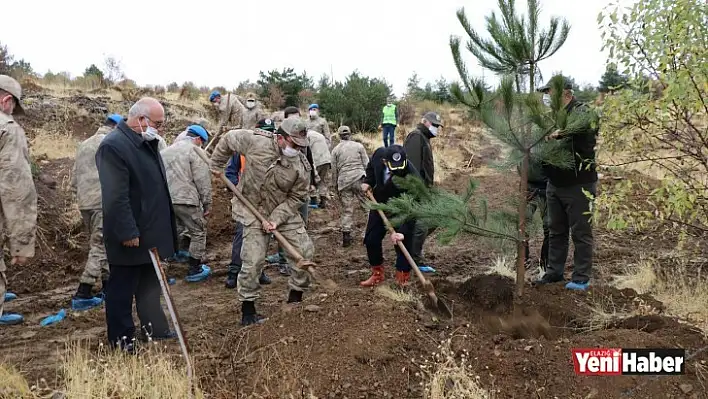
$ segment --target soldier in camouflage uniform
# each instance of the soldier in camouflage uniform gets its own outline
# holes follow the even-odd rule
[[[0,248],[9,247],[12,265],[24,265],[34,254],[37,223],[37,195],[32,177],[26,136],[22,127],[14,121],[12,115],[24,113],[21,104],[21,87],[17,81],[7,75],[0,75],[0,204],[0,229],[4,234],[0,235]],[[3,313],[6,291],[6,267],[3,257],[0,257],[0,325],[9,325],[21,323],[24,318],[18,314]]]
[[[364,147],[361,143],[351,140],[351,129],[347,126],[340,126],[338,131],[341,141],[332,151],[332,163],[333,181],[342,204],[341,227],[343,238],[343,247],[349,247],[352,242],[353,213],[355,206],[359,205],[367,212],[365,195],[361,190],[361,183],[366,174],[365,170],[369,162],[369,158]]]
[[[244,225],[243,241],[241,253],[242,267],[237,279],[238,298],[242,303],[242,325],[261,323],[266,319],[256,313],[255,300],[259,298],[260,289],[259,278],[265,264],[265,258],[271,232],[277,229],[306,259],[312,259],[314,246],[306,231],[303,220],[298,211],[301,205],[306,201],[310,176],[310,166],[301,149],[308,146],[306,125],[300,119],[285,119],[275,134],[262,130],[239,130],[229,131],[218,144],[211,158],[211,170],[217,176],[222,175],[225,165],[236,151],[245,157],[247,165],[237,188],[259,211],[267,220],[262,224],[236,197],[232,201],[233,218]],[[285,255],[292,269],[289,279],[288,303],[302,302],[303,291],[309,287],[310,281],[309,273],[296,267],[290,255]]]
[[[89,251],[87,259],[77,292],[72,299],[72,309],[78,311],[87,310],[101,305],[103,301],[103,295],[94,296],[91,291],[100,277],[102,284],[102,291],[105,291],[108,279],[109,270],[103,238],[103,220],[101,190],[95,156],[98,148],[104,137],[114,129],[116,125],[124,119],[121,115],[110,115],[94,135],[82,142],[78,146],[71,178],[71,189],[77,201],[82,218],[89,234]]]
[[[245,108],[236,94],[228,93],[222,97],[221,93],[217,91],[213,91],[210,95],[209,100],[217,109],[218,119],[217,126],[215,132],[216,137],[215,138],[216,142],[211,145],[217,145],[221,132],[233,129],[238,129],[242,128],[244,110]]]
[[[322,134],[326,138],[328,146],[331,150],[331,135],[328,123],[325,118],[319,117],[319,108],[318,104],[311,104],[309,107],[309,116],[307,120],[307,126],[308,130],[313,130]]]
[[[321,133],[309,129],[307,134],[310,147],[315,168],[316,168],[317,184],[317,196],[320,200],[317,204],[319,208],[326,208],[326,202],[329,198],[329,174],[331,167],[331,155],[328,141]]]
[[[266,118],[266,114],[263,110],[261,103],[257,99],[255,93],[249,92],[245,97],[243,113],[242,120],[242,128],[251,130],[255,129],[257,122],[262,119]]]
[[[203,263],[206,253],[206,221],[212,201],[211,180],[208,164],[201,159],[194,146],[201,146],[208,141],[208,133],[201,125],[190,125],[187,130],[187,135],[185,139],[172,145],[161,152],[173,205],[179,234],[189,237],[189,268],[186,282],[199,282],[204,280],[211,274],[211,269]]]

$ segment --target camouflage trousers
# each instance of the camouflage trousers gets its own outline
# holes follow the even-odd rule
[[[320,182],[317,186],[317,190],[318,198],[320,199],[323,197],[328,197],[329,193],[329,181],[330,179],[329,175],[331,164],[327,163],[328,164],[321,165],[316,168],[318,174],[320,178]]]
[[[365,212],[369,211],[366,207],[366,199],[358,184],[354,184],[343,190],[339,191],[339,198],[342,204],[341,217],[341,228],[342,232],[351,232],[353,227],[353,215],[355,207],[360,206]]]
[[[5,272],[6,268],[3,260],[0,258],[0,317],[3,313],[3,308],[5,299],[5,295],[7,290],[7,282]]]
[[[241,251],[242,267],[237,279],[237,289],[239,301],[254,301],[259,298],[261,289],[259,278],[265,265],[265,260],[270,238],[270,234],[263,232],[260,222],[256,222],[244,227],[243,240]],[[278,226],[278,230],[285,238],[291,244],[296,248],[305,259],[312,259],[314,252],[314,245],[307,233],[303,223]],[[285,257],[291,268],[288,285],[291,290],[304,291],[310,286],[310,273],[297,268],[291,256],[285,250]]]
[[[102,210],[80,210],[85,226],[89,233],[89,248],[88,257],[82,275],[80,279],[80,283],[95,285],[99,279],[103,281],[108,280],[109,269],[103,237],[103,219]]]
[[[189,251],[192,257],[200,260],[204,259],[206,252],[206,242],[207,238],[206,229],[207,224],[200,207],[192,205],[173,204],[177,226],[178,237],[189,236]],[[180,250],[185,248],[177,248]]]

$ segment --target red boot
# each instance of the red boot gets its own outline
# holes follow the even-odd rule
[[[372,275],[366,280],[361,282],[360,285],[363,287],[372,287],[377,285],[384,281],[385,279],[384,269],[383,266],[374,266],[370,269],[372,270]]]
[[[405,287],[409,284],[410,276],[410,272],[397,271],[395,275],[395,280],[397,285],[401,287]]]

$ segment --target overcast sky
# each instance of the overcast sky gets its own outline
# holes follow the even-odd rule
[[[497,8],[497,0],[311,0],[304,2],[277,0],[204,0],[200,1],[126,0],[111,3],[88,0],[24,0],[3,2],[2,13],[13,18],[3,18],[1,40],[17,58],[25,58],[39,73],[69,71],[73,76],[81,74],[92,62],[102,68],[105,56],[114,56],[121,61],[126,75],[140,84],[165,84],[190,80],[199,85],[235,87],[241,80],[257,80],[259,71],[292,67],[316,78],[333,70],[335,79],[342,79],[355,69],[368,76],[385,78],[399,95],[404,91],[407,80],[415,71],[424,82],[439,78],[458,79],[448,45],[450,35],[465,35],[454,13],[463,5],[474,28],[484,31],[484,17]],[[542,26],[547,26],[550,15],[564,16],[572,25],[570,36],[560,51],[540,65],[545,78],[558,71],[573,76],[578,84],[589,83],[596,84],[604,69],[605,57],[601,52],[601,39],[595,18],[609,0],[542,0]],[[495,84],[496,80],[489,71],[484,72],[465,49],[470,72]],[[517,7],[524,10],[526,1],[517,0]]]

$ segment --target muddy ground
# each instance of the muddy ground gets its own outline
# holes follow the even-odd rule
[[[691,353],[708,345],[705,335],[689,325],[661,314],[662,305],[650,297],[599,285],[586,293],[567,292],[562,286],[527,288],[525,303],[527,314],[540,314],[552,327],[542,335],[525,330],[500,328],[512,311],[513,281],[500,276],[479,274],[496,258],[490,247],[468,237],[444,248],[430,239],[425,252],[439,272],[432,278],[441,296],[452,308],[455,317],[450,321],[437,320],[433,314],[410,302],[398,302],[357,285],[369,272],[363,245],[342,249],[338,228],[339,208],[335,201],[328,210],[313,210],[308,227],[316,246],[316,262],[321,275],[338,283],[334,291],[315,285],[301,306],[286,307],[287,281],[273,268],[266,269],[274,283],[263,288],[259,311],[270,317],[262,326],[240,328],[240,312],[234,291],[222,286],[231,246],[230,196],[219,182],[214,182],[215,202],[209,222],[209,262],[216,273],[203,284],[184,283],[185,265],[171,265],[168,273],[179,278],[172,290],[188,337],[202,389],[212,398],[255,397],[306,397],[309,393],[321,398],[423,398],[423,383],[430,366],[424,363],[450,338],[453,357],[465,357],[482,384],[501,398],[707,398],[705,376],[698,375],[708,360],[708,351],[689,359],[685,377],[581,377],[574,375],[570,349],[577,347],[683,347]],[[0,329],[0,359],[16,366],[32,383],[43,377],[50,386],[61,387],[60,356],[66,344],[77,339],[88,339],[94,347],[105,340],[104,309],[71,314],[60,324],[42,328],[39,319],[68,306],[83,266],[86,247],[80,225],[67,226],[66,210],[70,200],[63,181],[67,179],[72,160],[39,161],[42,178],[36,182],[40,200],[40,230],[43,234],[36,257],[28,266],[8,268],[9,288],[20,296],[5,309],[24,313],[25,324]],[[484,172],[473,162],[470,169],[452,173],[443,186],[454,189],[464,188],[470,175],[477,175],[480,194],[498,200],[512,195],[517,182],[513,177]],[[636,262],[637,237],[598,231],[597,262],[607,266]],[[635,312],[635,317],[598,327],[592,320],[590,306],[608,302],[618,311]],[[363,212],[357,217],[357,238],[365,226]],[[177,357],[179,349],[171,343],[167,349]],[[393,259],[393,249],[387,248],[387,259]],[[651,251],[661,243],[654,243],[643,250]],[[637,310],[654,308],[646,315]]]

